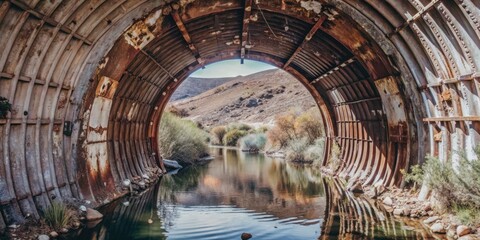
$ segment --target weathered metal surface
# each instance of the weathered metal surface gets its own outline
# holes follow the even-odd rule
[[[245,18],[245,1],[235,0],[169,1],[109,1],[45,1],[1,0],[0,7],[0,96],[7,97],[13,105],[13,111],[4,119],[0,119],[0,202],[5,225],[21,221],[23,215],[48,207],[52,197],[77,197],[104,201],[115,197],[115,184],[123,179],[138,176],[155,164],[157,124],[169,96],[187,75],[201,66],[198,56],[207,63],[240,57],[268,62],[286,69],[304,83],[316,99],[325,119],[329,145],[339,142],[344,163],[338,174],[359,176],[371,183],[400,184],[399,170],[421,161],[427,152],[446,160],[451,151],[466,150],[468,156],[473,156],[472,148],[480,141],[478,118],[480,111],[479,85],[480,43],[479,7],[472,0],[400,1],[375,1],[331,0],[307,1],[285,0],[251,1],[249,15]],[[63,121],[72,121],[74,125],[72,136],[62,135]],[[178,14],[176,21],[168,16],[174,12]],[[186,33],[177,27],[181,21]],[[316,25],[322,26],[312,35]],[[194,46],[198,54],[186,45]],[[342,65],[348,59],[356,60]],[[248,22],[248,32],[243,26]]]

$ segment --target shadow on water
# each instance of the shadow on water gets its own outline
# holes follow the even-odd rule
[[[412,227],[387,213],[374,203],[368,200],[343,191],[340,183],[334,179],[323,178],[317,169],[300,167],[287,164],[282,160],[268,158],[260,154],[248,154],[232,149],[212,148],[212,153],[216,158],[209,165],[187,167],[174,175],[165,175],[159,183],[139,196],[124,198],[101,209],[105,216],[103,221],[91,229],[86,228],[79,232],[78,238],[85,239],[239,239],[242,232],[249,232],[253,234],[253,239],[429,239],[428,232],[420,227]]]

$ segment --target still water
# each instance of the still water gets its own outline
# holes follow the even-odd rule
[[[164,176],[157,185],[139,196],[122,199],[100,210],[105,214],[104,220],[96,226],[81,231],[77,237],[84,239],[239,239],[243,232],[250,232],[255,239],[428,239],[429,234],[415,223],[407,223],[392,217],[390,213],[384,212],[374,203],[362,198],[343,192],[339,183],[332,179],[324,179],[317,169],[286,164],[284,160],[270,158],[260,154],[244,153],[234,149],[212,148],[211,152],[216,158],[207,165],[188,167],[176,173]]]

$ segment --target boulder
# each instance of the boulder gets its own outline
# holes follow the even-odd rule
[[[49,240],[50,239],[49,236],[43,234],[38,236],[38,240]]]
[[[86,217],[87,221],[93,221],[98,220],[103,218],[103,215],[99,212],[96,210],[89,208],[87,208],[87,210]]]
[[[460,237],[471,233],[471,229],[467,226],[463,225],[459,225],[456,229],[456,234]]]
[[[435,223],[429,228],[431,229],[433,233],[442,233],[442,234],[446,233],[446,230],[443,224],[441,223]]]
[[[400,209],[398,208],[394,210],[393,213],[394,215],[399,216],[403,214],[403,209]]]
[[[461,237],[460,237],[456,240],[480,240],[480,237],[478,235],[472,234],[468,234],[470,235],[465,235]]]
[[[430,217],[423,221],[423,223],[428,224],[430,224],[440,219],[440,217],[438,216],[433,216],[431,217]]]
[[[254,107],[258,106],[258,100],[254,98],[251,98],[251,100],[250,98],[245,106],[248,107]]]
[[[56,238],[60,235],[55,231],[53,231],[49,233],[50,237],[55,238]]]
[[[393,200],[389,197],[385,197],[384,201],[383,199],[383,204],[388,206],[392,206],[393,204]]]
[[[251,238],[252,238],[252,234],[248,233],[242,233],[241,235],[241,239],[243,240],[247,240]]]

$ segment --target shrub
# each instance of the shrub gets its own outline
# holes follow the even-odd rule
[[[210,132],[212,136],[211,141],[212,144],[219,145],[223,145],[223,139],[227,131],[225,126],[217,126],[213,128],[212,128]]]
[[[68,208],[65,204],[58,202],[52,202],[52,205],[45,210],[44,214],[44,218],[46,223],[53,228],[58,230],[67,226],[73,217],[73,214]]]
[[[248,133],[247,131],[238,129],[232,129],[226,133],[223,139],[223,141],[224,145],[229,146],[237,146],[238,140],[243,137],[247,135]]]
[[[436,198],[440,203],[441,207],[453,211],[465,224],[476,223],[480,223],[478,215],[480,212],[480,148],[478,145],[475,150],[477,157],[469,161],[463,152],[459,154],[458,163],[454,169],[451,161],[441,161],[437,158],[428,156],[426,161],[422,167],[423,171],[423,179],[427,185],[431,188],[434,193]]]
[[[401,172],[404,176],[405,178],[405,182],[409,183],[413,183],[413,189],[416,190],[417,188],[417,184],[420,185],[422,184],[424,175],[423,169],[419,166],[421,165],[413,165],[410,170],[410,172],[406,172],[406,171],[402,169]]]
[[[171,113],[176,116],[183,118],[184,117],[188,117],[189,115],[188,111],[185,109],[177,107],[173,105],[171,105],[167,110],[167,112]]]
[[[305,152],[305,160],[308,161],[312,161],[312,162],[321,164],[322,158],[323,160],[324,148],[324,139],[320,138],[317,138],[312,145],[309,145]]]
[[[247,150],[260,150],[264,149],[266,142],[266,135],[263,133],[257,133],[253,134],[249,134],[239,140],[241,148]]]
[[[231,123],[227,125],[226,130],[228,132],[229,132],[235,129],[244,131],[248,131],[252,129],[252,127],[247,124],[241,123]]]
[[[162,117],[159,130],[159,149],[163,157],[167,159],[177,160],[181,163],[186,164],[194,163],[195,160],[207,154],[208,150],[206,142],[208,135],[207,133],[197,127],[195,123],[191,121],[182,119],[172,114],[167,112]]]
[[[323,136],[323,125],[319,111],[313,108],[298,116],[295,120],[295,127],[296,133],[304,137],[308,138],[309,143],[313,143],[317,139]]]
[[[341,150],[339,144],[335,141],[334,141],[331,148],[331,151],[329,159],[327,161],[327,167],[334,171],[338,170],[342,163],[341,156]]]
[[[286,153],[286,159],[290,161],[297,162],[302,162],[306,161],[305,154],[305,152],[309,146],[307,138],[303,138],[299,139],[294,139],[289,142],[288,145]]]

